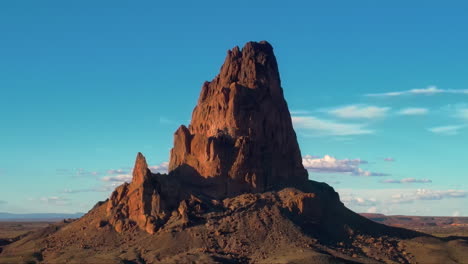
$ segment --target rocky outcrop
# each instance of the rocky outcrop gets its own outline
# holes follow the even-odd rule
[[[167,213],[164,209],[164,200],[161,199],[161,195],[158,187],[158,182],[154,181],[145,159],[141,153],[138,153],[134,167],[132,180],[131,184],[125,183],[117,188],[112,194],[108,202],[107,209],[107,214],[111,217],[110,222],[115,228],[119,232],[125,229],[129,229],[135,224],[142,229],[150,233],[154,233],[158,228],[158,222],[165,218]]]
[[[174,146],[171,152],[169,168],[171,176],[178,177],[182,181],[202,187],[204,191],[215,197],[231,196],[246,192],[262,192],[277,186],[288,186],[307,181],[308,175],[303,166],[300,152],[287,104],[284,98],[277,63],[270,43],[263,41],[258,43],[249,41],[241,50],[237,47],[229,51],[219,74],[210,82],[204,83],[197,105],[194,109],[189,127],[181,126],[174,134]]]
[[[175,179],[163,174],[153,174],[149,169],[145,157],[138,152],[133,171],[133,175],[131,183],[125,183],[115,189],[107,203],[106,211],[107,217],[107,221],[120,233],[134,228],[138,228],[152,234],[156,232],[164,226],[179,227],[187,225],[191,215],[203,212],[205,206],[201,199],[196,196],[190,186],[181,186]],[[103,223],[98,223],[99,226],[103,226]]]
[[[152,174],[142,154],[138,153],[135,164],[132,181],[119,186],[112,194],[107,204],[107,220],[119,233],[136,227],[152,234],[163,228],[169,228],[189,225],[191,217],[197,217],[207,210],[224,210],[221,201],[242,193],[258,193],[288,187],[301,187],[306,193],[292,193],[287,206],[294,215],[303,215],[304,219],[320,217],[323,207],[341,206],[338,196],[331,187],[309,182],[307,172],[303,166],[299,148],[287,104],[283,95],[276,59],[270,44],[264,41],[259,43],[249,42],[241,50],[237,47],[229,51],[219,74],[211,81],[204,84],[189,127],[181,126],[174,134],[174,146],[171,153],[168,175]],[[318,204],[318,201],[326,201],[326,204]],[[97,226],[106,226],[100,221]],[[323,198],[317,200],[317,195]]]

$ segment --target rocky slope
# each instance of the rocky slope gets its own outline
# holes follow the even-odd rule
[[[271,45],[266,42],[249,42],[241,49],[236,47],[229,52],[219,75],[212,81],[204,84],[189,127],[181,126],[174,135],[174,147],[171,151],[169,174],[152,174],[148,168],[145,157],[141,153],[137,155],[131,183],[126,183],[118,187],[107,201],[99,203],[83,217],[70,223],[61,223],[35,233],[5,247],[0,257],[0,263],[24,261],[51,263],[428,263],[420,261],[432,251],[422,251],[418,244],[429,243],[440,253],[437,263],[464,263],[468,247],[463,239],[445,242],[417,232],[378,224],[350,211],[340,202],[338,194],[327,184],[308,180],[306,171],[302,165],[300,152],[287,105],[284,99],[276,62]]]

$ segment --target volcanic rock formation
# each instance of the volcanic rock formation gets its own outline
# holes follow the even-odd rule
[[[264,42],[248,42],[241,51],[237,46],[229,52],[220,73],[214,80],[203,85],[199,101],[193,112],[192,121],[188,128],[182,125],[175,133],[169,168],[169,175],[156,175],[151,173],[142,154],[138,154],[133,172],[132,182],[121,185],[112,194],[107,205],[107,214],[111,225],[119,232],[131,229],[135,226],[151,234],[167,223],[187,224],[190,214],[199,213],[202,207],[217,207],[209,200],[214,199],[222,199],[244,193],[262,192],[289,186],[307,186],[307,172],[303,166],[300,152],[287,104],[283,95],[276,59],[271,44]],[[298,197],[297,206],[300,212],[306,210],[304,205],[309,203],[316,204],[315,194]],[[338,195],[331,189],[333,200],[339,203]],[[186,206],[195,204],[199,206]]]
[[[390,227],[373,222],[349,210],[340,202],[338,194],[327,184],[308,180],[306,171],[302,165],[300,152],[280,83],[276,60],[271,46],[266,42],[248,42],[242,50],[236,47],[229,52],[220,74],[212,81],[204,84],[189,127],[182,126],[176,131],[171,156],[169,174],[152,174],[141,152],[137,155],[131,183],[125,183],[117,188],[106,202],[100,202],[83,217],[75,221],[66,221],[31,234],[5,247],[0,247],[0,263],[252,263],[466,263],[468,248],[463,240],[444,241],[413,231]],[[427,250],[420,247],[426,243],[430,244]]]
[[[258,43],[249,41],[241,50],[237,47],[229,51],[219,74],[210,82],[205,82],[188,128],[182,125],[175,133],[169,168],[170,173],[183,181],[202,186],[205,191],[216,197],[225,197],[247,192],[262,192],[278,186],[290,186],[307,181],[308,175],[302,164],[301,155],[293,128],[288,107],[283,95],[277,63],[270,44],[263,41]]]

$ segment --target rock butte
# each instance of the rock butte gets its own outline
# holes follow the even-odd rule
[[[236,47],[229,51],[219,74],[211,81],[203,84],[199,100],[193,112],[191,123],[188,128],[182,125],[174,134],[174,146],[171,152],[169,167],[169,175],[155,175],[151,173],[142,154],[138,153],[135,164],[132,182],[121,185],[113,192],[107,205],[107,213],[111,223],[119,233],[135,225],[149,233],[153,233],[169,222],[188,223],[188,204],[203,204],[199,197],[210,199],[221,199],[244,193],[262,192],[289,186],[302,185],[308,181],[308,175],[302,164],[301,155],[292,123],[288,107],[283,95],[277,63],[271,45],[265,41],[260,42],[249,42],[241,49]],[[312,199],[314,195],[304,195],[296,202],[303,212],[303,199]],[[198,205],[196,210],[200,211],[202,206]]]
[[[241,204],[248,203],[241,194],[255,194],[258,200],[265,202],[269,199],[292,219],[308,230],[322,229],[327,230],[327,237],[346,236],[345,226],[353,223],[363,229],[373,228],[381,231],[380,227],[376,228],[363,218],[350,211],[340,202],[338,194],[327,184],[308,180],[308,175],[302,164],[301,155],[288,108],[283,95],[277,64],[271,45],[264,41],[258,43],[249,41],[241,50],[237,47],[229,51],[219,74],[210,82],[204,82],[199,100],[193,112],[190,127],[181,126],[174,134],[174,146],[171,152],[168,174],[152,174],[143,155],[138,153],[135,163],[132,182],[121,185],[113,192],[108,202],[102,205],[106,207],[106,219],[99,222],[98,226],[110,224],[116,231],[120,233],[137,228],[153,235],[160,230],[181,229],[195,223],[203,215],[230,210],[237,207],[228,206],[230,198]],[[347,219],[345,225],[342,219]]]
[[[193,112],[191,122],[188,128],[182,125],[175,133],[174,146],[171,152],[169,173],[193,184],[203,185],[205,191],[216,197],[231,196],[246,192],[263,192],[278,186],[289,186],[307,181],[308,175],[302,164],[302,159],[295,133],[293,129],[289,110],[283,95],[277,63],[271,45],[265,41],[257,43],[249,42],[240,50],[237,46],[229,51],[219,74],[210,82],[204,82],[197,106]]]
[[[179,222],[184,223],[188,221],[187,202],[191,204],[202,203],[199,197],[210,199],[221,199],[245,193],[263,192],[289,186],[304,185],[308,180],[308,175],[302,164],[302,159],[287,104],[284,98],[277,64],[272,47],[268,42],[249,42],[241,49],[236,47],[229,51],[219,74],[210,82],[205,82],[188,128],[182,125],[174,134],[174,146],[171,151],[168,176],[154,175],[149,170],[145,159],[140,152],[136,159],[132,182],[121,185],[113,192],[107,205],[107,213],[111,223],[119,233],[135,225],[149,233],[153,233],[169,222]],[[311,199],[313,195],[304,196]],[[297,203],[302,206],[302,200]]]

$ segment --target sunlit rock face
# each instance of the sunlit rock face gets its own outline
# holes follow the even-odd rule
[[[151,173],[144,156],[138,152],[133,171],[132,183],[124,183],[113,192],[107,204],[107,215],[109,223],[119,232],[138,228],[152,234],[164,227],[186,225],[192,217],[210,208],[218,211],[216,200],[220,200],[243,193],[257,193],[292,186],[306,186],[308,175],[302,164],[301,156],[287,104],[284,98],[276,60],[271,45],[266,42],[249,42],[241,50],[237,47],[229,51],[219,74],[211,81],[204,84],[189,127],[181,126],[174,134],[174,146],[171,153],[168,175]],[[314,205],[317,198],[300,196],[294,205],[298,212],[309,211],[308,205],[312,200]]]
[[[283,95],[277,63],[270,43],[262,42],[249,42],[241,49],[236,47],[229,51],[219,74],[210,82],[204,82],[198,102],[193,112],[189,127],[182,126],[175,132],[169,167],[170,174],[192,184],[202,186],[207,192],[216,197],[230,196],[245,192],[261,192],[279,186],[293,185],[307,180],[308,175],[302,164],[301,155],[292,125],[289,109]]]

